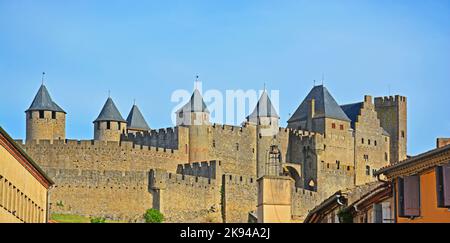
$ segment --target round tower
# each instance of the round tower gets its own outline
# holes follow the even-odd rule
[[[94,140],[101,141],[114,141],[119,142],[122,134],[125,134],[127,127],[127,122],[123,118],[114,103],[112,99],[109,97],[106,102],[97,118],[94,122]]]
[[[209,117],[210,113],[198,89],[195,89],[188,103],[181,108],[176,112],[177,120],[177,126],[185,126],[189,128],[189,143],[188,148],[184,148],[189,151],[189,162],[199,162],[208,160],[209,154],[209,134],[208,130],[210,126]]]
[[[25,111],[26,115],[26,141],[29,142],[35,140],[50,140],[51,142],[54,140],[65,139],[65,130],[66,112],[53,101],[45,85],[42,84],[37,93],[30,107]]]
[[[258,178],[263,176],[267,174],[267,167],[269,156],[270,148],[274,145],[278,145],[277,136],[279,132],[279,117],[266,91],[264,90],[257,104],[255,109],[247,118],[247,122],[251,125],[256,126],[256,140],[257,170],[257,174]]]

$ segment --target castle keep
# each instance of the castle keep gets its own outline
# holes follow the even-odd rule
[[[266,91],[263,92],[254,110],[240,126],[210,124],[210,113],[199,91],[195,89],[188,103],[177,111],[176,127],[154,130],[149,127],[138,107],[134,105],[125,120],[109,96],[99,115],[93,122],[93,139],[80,141],[65,138],[66,112],[53,101],[46,87],[42,85],[26,114],[26,140],[20,142],[25,150],[45,171],[56,184],[50,192],[50,212],[102,217],[133,222],[141,222],[146,209],[155,208],[161,211],[169,222],[248,222],[256,211],[258,194],[257,179],[269,173],[273,174],[271,161],[276,160],[281,166],[277,174],[290,176],[294,182],[291,189],[292,215],[294,220],[301,222],[313,207],[338,190],[352,187],[374,181],[373,171],[395,162],[406,158],[407,145],[407,99],[401,96],[374,98],[366,95],[361,102],[345,105],[339,105],[324,85],[314,87],[288,121],[288,127],[279,127],[279,117]]]

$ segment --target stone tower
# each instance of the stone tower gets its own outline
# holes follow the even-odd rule
[[[188,147],[183,149],[189,152],[189,162],[197,162],[204,161],[208,160],[209,154],[209,133],[208,131],[210,128],[209,116],[210,114],[204,101],[203,98],[198,89],[195,89],[188,103],[181,108],[176,112],[177,122],[177,126],[185,126],[189,128],[189,142]]]
[[[390,163],[393,163],[407,159],[407,98],[403,96],[396,95],[394,98],[393,96],[387,97],[379,97],[375,98],[375,108],[382,127],[389,133],[390,137]]]
[[[147,131],[151,130],[144,118],[137,105],[134,104],[126,120],[127,122],[127,131],[130,133],[134,133]]]
[[[37,93],[30,107],[25,111],[26,115],[26,141],[28,142],[34,140],[49,140],[51,141],[61,139],[65,139],[65,128],[66,112],[54,102],[51,98],[46,86],[42,84]]]
[[[114,103],[112,99],[109,97],[106,102],[97,118],[94,122],[94,139],[100,141],[115,141],[119,142],[121,135],[125,133],[127,128],[127,122],[123,118]]]
[[[269,157],[269,152],[272,145],[278,145],[277,138],[279,131],[279,117],[276,110],[273,105],[266,91],[264,90],[253,112],[247,117],[247,121],[249,125],[256,126],[256,138],[257,144],[256,148],[257,162],[257,177],[265,176]]]

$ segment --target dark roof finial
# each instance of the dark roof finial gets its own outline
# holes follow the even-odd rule
[[[42,77],[41,84],[44,85],[44,81],[45,73],[45,72],[42,73]]]

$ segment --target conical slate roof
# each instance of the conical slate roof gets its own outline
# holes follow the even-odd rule
[[[254,110],[246,119],[250,119],[260,117],[272,117],[279,118],[279,117],[276,110],[273,105],[266,91],[264,90]]]
[[[112,99],[109,97],[103,107],[99,115],[95,121],[93,122],[106,121],[115,121],[126,122],[121,115],[119,111],[115,105]]]
[[[346,121],[351,121],[329,92],[323,85],[319,85],[314,87],[307,96],[293,115],[288,122],[301,121],[306,120],[308,115],[308,102],[314,99],[315,101],[315,116],[320,117],[331,118]]]
[[[138,107],[135,105],[133,105],[133,106],[126,120],[127,120],[127,128],[129,129],[146,130],[150,130],[150,128],[144,118]]]
[[[37,93],[32,103],[26,112],[31,111],[40,111],[38,110],[51,111],[62,112],[67,113],[53,101],[45,85],[43,84],[42,84]]]
[[[198,90],[199,89],[195,89],[188,103],[178,110],[177,113],[184,112],[184,113],[193,112],[205,112],[209,113],[209,111],[204,101],[202,96]]]

